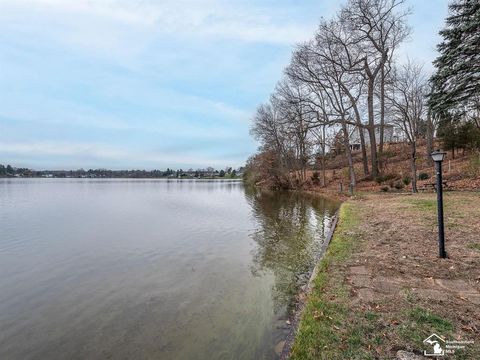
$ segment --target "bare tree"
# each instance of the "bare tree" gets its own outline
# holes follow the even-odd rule
[[[383,152],[383,145],[385,114],[385,77],[389,71],[385,68],[399,44],[409,35],[409,29],[406,24],[406,20],[409,10],[401,9],[406,0],[350,0],[342,10],[340,16],[343,22],[348,24],[356,39],[355,44],[363,53],[363,70],[367,83],[368,130],[370,141],[372,169],[372,175],[377,177],[379,169],[375,128],[379,127],[379,133],[380,153]],[[374,110],[374,98],[376,82],[380,80],[380,123],[376,125]]]
[[[291,63],[285,71],[286,76],[277,86],[268,106],[259,107],[252,132],[262,141],[263,149],[271,149],[275,155],[270,154],[268,158],[279,156],[278,162],[290,179],[294,176],[303,183],[307,180],[307,170],[314,147],[320,146],[322,155],[323,186],[326,184],[327,129],[334,132],[336,147],[341,140],[341,151],[345,153],[352,187],[356,185],[356,177],[350,137],[358,132],[362,156],[363,174],[377,176],[380,168],[378,152],[382,155],[386,114],[387,79],[393,79],[391,67],[395,50],[410,32],[404,21],[409,11],[403,7],[406,0],[349,0],[336,17],[330,21],[321,21],[317,32],[311,41],[299,45],[293,54]],[[400,101],[396,95],[399,90],[393,85],[388,90],[392,96],[391,103],[396,103],[395,114],[400,112]],[[370,144],[371,172],[369,168],[365,130],[367,130]],[[377,150],[377,132],[380,136]]]
[[[291,166],[288,155],[290,146],[288,137],[284,126],[280,117],[276,100],[272,97],[269,103],[263,104],[258,107],[254,117],[252,126],[250,131],[254,138],[261,143],[260,150],[264,152],[270,152],[275,159],[274,164],[271,164],[271,170],[272,176],[278,184],[286,181],[290,184],[289,169]]]
[[[410,146],[411,150],[412,192],[417,193],[417,177],[416,173],[417,169],[416,165],[417,155],[417,142],[426,113],[427,108],[426,103],[427,87],[427,83],[422,66],[409,61],[401,67],[392,71],[392,80],[389,85],[388,98],[392,105],[394,121],[402,130]]]
[[[278,102],[281,115],[287,130],[292,135],[294,145],[296,165],[295,170],[299,170],[300,179],[301,183],[305,182],[307,175],[307,166],[309,161],[311,149],[311,145],[309,137],[310,133],[310,129],[314,126],[312,119],[314,115],[309,107],[304,100],[306,97],[300,84],[295,82],[285,79],[278,84],[274,95]]]
[[[320,147],[321,159],[322,183],[323,188],[327,185],[326,174],[326,166],[327,144],[327,129],[329,125],[328,122],[327,117],[319,112],[317,112],[316,116],[318,121],[316,121],[318,126],[313,127],[311,131],[312,131],[312,135],[316,138],[317,142]]]
[[[269,156],[276,159],[272,167],[276,167],[271,172],[272,176],[282,187],[286,180],[290,187],[303,185],[307,179],[307,170],[311,156],[313,135],[311,131],[313,127],[318,126],[314,119],[316,114],[305,99],[308,95],[300,84],[285,79],[279,82],[268,104],[264,104],[258,107],[251,130],[252,135],[261,143],[261,150],[265,152],[271,152]],[[291,180],[297,180],[294,184]]]
[[[365,126],[362,121],[359,108],[359,101],[363,94],[365,82],[362,73],[363,55],[355,44],[356,40],[348,26],[340,17],[339,19],[329,22],[322,21],[316,34],[316,39],[318,46],[327,46],[334,49],[325,59],[341,70],[343,73],[343,80],[339,84],[350,102],[353,111],[361,146],[363,170],[365,175],[369,175],[368,161],[364,133]],[[320,52],[319,56],[325,56]]]
[[[335,36],[330,36],[330,32],[338,31],[338,23],[333,21],[329,23],[322,23],[321,27],[326,31],[318,31],[315,40],[300,46],[294,54],[291,66],[287,70],[287,75],[299,82],[305,83],[317,96],[317,103],[331,123],[338,123],[342,129],[345,152],[349,166],[350,181],[353,188],[357,185],[349,138],[348,124],[356,126],[356,122],[351,114],[353,106],[356,105],[356,98],[348,91],[358,84],[352,76],[341,63],[340,55],[345,47],[336,41]]]

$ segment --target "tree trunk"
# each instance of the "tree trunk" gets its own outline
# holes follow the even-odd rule
[[[412,173],[412,191],[413,193],[417,193],[418,192],[417,187],[417,174],[416,176],[417,171],[416,160],[416,142],[415,140],[411,143],[412,149],[411,165]]]
[[[369,175],[368,161],[366,149],[364,131],[364,127],[361,121],[360,113],[359,112],[358,108],[355,103],[353,106],[356,118],[357,128],[358,126],[359,135],[361,146],[362,155],[362,159],[364,175]]]
[[[350,183],[353,188],[356,186],[356,182],[354,169],[352,156],[350,147],[349,136],[347,126],[345,121],[343,118],[342,123],[342,127],[344,135],[344,147],[345,145],[346,154],[349,166]]]
[[[364,126],[362,123],[360,114],[355,98],[351,94],[349,90],[344,86],[345,92],[349,98],[354,110],[356,122],[358,128],[361,147],[362,157],[363,171],[365,176],[369,175],[368,161],[365,142],[364,130]]]
[[[383,160],[384,140],[384,136],[385,114],[385,73],[384,64],[382,64],[380,78],[380,120],[379,143],[379,166],[381,170],[383,167]]]
[[[360,135],[361,149],[362,155],[363,171],[365,176],[369,175],[370,171],[369,171],[367,154],[366,147],[364,132],[363,130],[364,130],[363,126],[359,128]]]
[[[368,82],[368,94],[367,98],[368,112],[368,130],[370,139],[371,155],[371,173],[374,178],[378,176],[379,172],[378,164],[376,143],[375,132],[374,109],[373,101],[374,87],[374,80],[371,76]]]
[[[326,187],[326,152],[325,154],[326,148],[325,142],[326,140],[326,134],[325,125],[323,125],[322,128],[322,138],[323,136],[322,143],[322,173],[323,183],[323,187]]]
[[[305,144],[302,141],[301,146],[301,153],[300,162],[301,160],[300,166],[301,166],[300,170],[300,174],[302,185],[302,187],[306,180],[306,166],[307,164]]]

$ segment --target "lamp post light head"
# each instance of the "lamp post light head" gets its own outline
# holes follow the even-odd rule
[[[446,154],[447,153],[440,150],[436,150],[431,153],[431,156],[434,162],[442,162],[444,159]]]

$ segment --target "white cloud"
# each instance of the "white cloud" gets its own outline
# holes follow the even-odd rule
[[[238,2],[227,2],[219,0],[199,1],[195,0],[133,1],[108,0],[100,1],[78,0],[23,0],[0,1],[1,17],[5,19],[9,17],[18,18],[27,17],[32,14],[38,19],[39,15],[51,21],[51,25],[63,27],[63,31],[55,35],[72,44],[97,48],[104,46],[109,48],[119,42],[126,45],[122,40],[131,41],[131,30],[143,36],[175,35],[195,39],[228,39],[252,42],[262,42],[282,44],[292,44],[310,37],[315,24],[306,24],[300,21],[292,21],[280,6],[261,7],[252,2],[247,8]],[[134,42],[131,46],[138,46]]]
[[[115,147],[92,143],[54,142],[44,142],[0,142],[0,153],[13,154],[36,155],[52,155],[67,156],[88,154],[92,156],[103,158],[121,158],[127,154],[125,151]]]
[[[157,151],[140,151],[128,150],[122,147],[99,143],[79,142],[58,142],[52,141],[30,142],[8,142],[0,141],[0,155],[15,156],[21,155],[23,158],[34,157],[43,157],[52,156],[57,159],[65,157],[75,161],[80,166],[86,165],[98,162],[103,163],[106,161],[113,163],[120,161],[124,164],[138,165],[138,160],[141,159],[141,163],[151,168],[155,167],[170,166],[173,164],[179,166],[196,166],[200,167],[213,166],[226,166],[226,161],[222,159],[215,159],[198,156],[164,153]],[[62,161],[56,160],[55,164]]]
[[[170,139],[193,138],[197,139],[232,138],[236,136],[236,127],[231,128],[232,123],[241,126],[248,123],[250,116],[249,112],[225,103],[200,97],[147,87],[130,87],[126,84],[120,84],[116,89],[108,87],[104,91],[99,93],[101,98],[108,95],[113,97],[117,103],[130,102],[139,111],[138,115],[126,114],[117,115],[102,109],[72,101],[59,99],[39,93],[10,91],[3,95],[2,105],[0,109],[0,119],[4,122],[31,122],[34,126],[55,125],[62,129],[85,128],[123,132],[133,131],[141,133],[154,133]],[[196,117],[173,118],[173,115],[186,109],[194,110]],[[215,124],[207,125],[202,119],[215,120]],[[134,100],[139,96],[138,101]]]

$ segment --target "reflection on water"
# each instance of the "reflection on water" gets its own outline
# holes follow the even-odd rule
[[[306,280],[306,274],[313,265],[331,218],[338,205],[321,199],[290,193],[268,193],[244,188],[241,182],[192,181],[42,179],[2,179],[0,186],[0,359],[275,359],[274,345],[285,335],[285,319],[294,295]]]
[[[256,191],[252,189],[246,189],[246,194],[257,224],[257,228],[252,237],[259,246],[254,252],[252,269],[253,275],[270,270],[275,276],[275,283],[272,289],[272,294],[277,312],[291,304],[292,297],[299,292],[299,287],[306,283],[313,264],[319,256],[320,248],[330,228],[332,218],[338,207],[338,203],[328,201],[324,198],[304,195],[292,192],[277,193]]]

